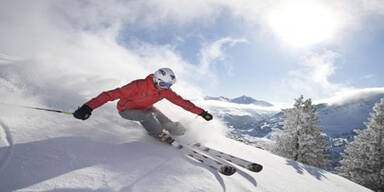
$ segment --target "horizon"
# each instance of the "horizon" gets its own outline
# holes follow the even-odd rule
[[[377,95],[384,94],[384,88],[367,88],[365,89],[353,90],[342,92],[337,93],[334,95],[330,97],[318,100],[313,100],[312,98],[306,97],[303,95],[305,100],[306,99],[312,99],[313,104],[320,104],[337,105],[341,105],[352,101],[371,97]],[[280,103],[279,102],[275,103],[270,101],[257,99],[251,96],[246,95],[242,95],[240,96],[231,98],[224,96],[205,96],[208,97],[218,98],[223,97],[231,100],[242,97],[249,97],[256,100],[257,101],[263,101],[273,105],[272,109],[273,108],[279,107],[281,108],[285,108],[293,106],[294,100],[292,102]],[[205,97],[204,100],[208,100]],[[295,98],[296,100],[299,96]]]

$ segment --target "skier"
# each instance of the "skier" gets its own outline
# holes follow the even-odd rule
[[[173,122],[168,118],[159,110],[153,106],[153,104],[165,98],[171,102],[185,109],[186,110],[201,116],[207,121],[212,120],[213,116],[206,111],[196,106],[191,102],[178,95],[170,88],[176,81],[176,77],[173,71],[168,68],[161,68],[154,73],[149,75],[144,79],[140,79],[133,81],[122,87],[112,90],[103,92],[99,95],[84,104],[73,113],[75,118],[85,120],[89,118],[93,110],[109,101],[120,99],[117,104],[117,108],[121,117],[130,120],[139,121],[149,134],[163,142],[171,144],[174,140],[170,135],[174,136],[184,135],[185,129],[179,122]],[[169,132],[169,136],[165,130]]]

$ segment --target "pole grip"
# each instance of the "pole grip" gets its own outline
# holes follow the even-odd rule
[[[62,111],[61,113],[71,115],[73,115],[73,112]]]

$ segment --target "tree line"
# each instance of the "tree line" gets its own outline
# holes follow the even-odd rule
[[[281,156],[309,165],[321,168],[325,168],[329,167],[330,161],[329,148],[329,144],[324,133],[319,125],[319,119],[316,114],[316,108],[311,99],[305,99],[301,96],[295,100],[293,108],[283,109],[283,129],[278,131],[276,142],[271,148],[272,152]],[[354,138],[352,142],[347,143],[345,151],[342,155],[341,166],[335,168],[338,174],[373,190],[380,192],[384,192],[384,97],[373,107],[373,112],[367,122],[365,123],[366,129],[362,130],[354,130],[357,134]]]

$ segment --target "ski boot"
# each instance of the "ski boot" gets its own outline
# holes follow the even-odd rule
[[[176,140],[171,137],[171,136],[164,132],[163,132],[159,134],[158,137],[158,138],[161,142],[166,143],[171,145],[171,144]]]

